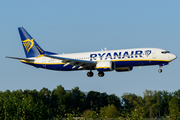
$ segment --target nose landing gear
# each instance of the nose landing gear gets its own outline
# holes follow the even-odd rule
[[[161,73],[162,71],[162,69],[159,69],[158,72]]]
[[[158,72],[161,73],[162,71],[162,69],[159,69],[163,66],[159,66],[159,68]]]

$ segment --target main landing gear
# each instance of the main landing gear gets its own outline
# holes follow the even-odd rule
[[[95,74],[91,71],[87,73],[88,78],[89,77],[91,77]]]
[[[103,77],[104,76],[104,72],[99,72],[98,75],[99,77]]]
[[[90,70],[90,72],[87,72],[87,76],[90,77],[91,77],[95,74]],[[98,75],[99,77],[103,77],[104,76],[104,72],[99,72]]]

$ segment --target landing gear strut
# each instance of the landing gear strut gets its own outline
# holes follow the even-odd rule
[[[91,71],[87,73],[88,78],[89,77],[91,77],[95,74]]]
[[[159,68],[158,72],[161,73],[162,71],[162,69],[159,69],[163,66],[159,66]]]
[[[104,76],[104,72],[99,72],[98,75],[99,77],[103,77]]]

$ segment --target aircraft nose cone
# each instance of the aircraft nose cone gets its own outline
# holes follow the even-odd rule
[[[172,54],[171,57],[172,60],[171,61],[175,60],[177,57],[176,55]]]

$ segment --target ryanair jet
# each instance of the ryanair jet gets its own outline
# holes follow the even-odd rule
[[[93,52],[74,53],[70,54],[59,54],[43,50],[38,44],[22,26],[18,28],[22,43],[26,56],[26,58],[8,57],[7,58],[17,59],[26,64],[31,65],[37,68],[41,68],[60,71],[65,71],[86,70],[90,70],[87,73],[88,78],[93,76],[93,74],[92,70],[97,70],[98,72],[98,76],[100,77],[104,77],[104,72],[116,70],[117,72],[130,71],[136,66],[142,66],[159,65],[159,73],[163,72],[162,71],[161,67],[176,59],[176,55],[170,53],[170,52],[163,49],[155,48],[142,48],[130,49],[112,50],[108,50]]]

